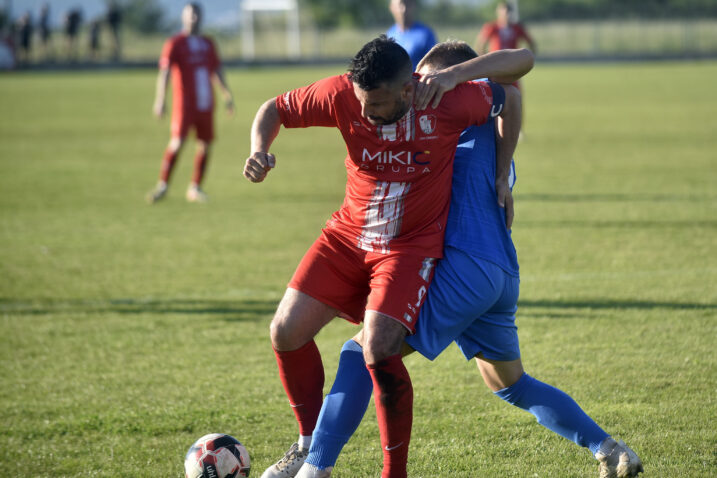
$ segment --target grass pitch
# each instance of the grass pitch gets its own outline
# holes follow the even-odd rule
[[[9,476],[182,476],[182,457],[193,440],[208,432],[228,432],[244,442],[253,457],[254,477],[283,453],[296,436],[296,428],[281,387],[268,338],[268,321],[296,264],[343,196],[345,150],[337,130],[282,131],[275,147],[279,165],[262,185],[249,184],[240,174],[249,146],[249,125],[258,106],[267,98],[343,68],[228,71],[239,109],[233,120],[218,113],[217,137],[206,183],[210,204],[186,204],[182,195],[191,174],[191,140],[180,158],[168,199],[150,208],[142,196],[154,184],[169,125],[150,118],[155,72],[12,74],[0,76],[0,418],[0,463]],[[517,212],[514,233],[521,263],[522,285],[518,324],[527,372],[570,393],[607,432],[623,438],[643,457],[647,477],[704,477],[717,475],[717,356],[717,195],[715,62],[576,66],[538,65],[525,83],[526,128],[518,153]],[[415,387],[415,414],[409,473],[413,477],[596,477],[596,464],[588,452],[538,426],[532,416],[500,401],[483,385],[476,370],[453,347],[433,363],[416,356],[406,359]],[[381,459],[373,408],[337,463],[335,477],[378,477]],[[331,384],[340,345],[356,329],[338,319],[317,337]]]

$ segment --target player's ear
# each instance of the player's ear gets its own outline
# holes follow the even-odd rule
[[[401,92],[401,96],[405,99],[412,98],[415,90],[415,83],[413,79],[410,80],[403,84]]]

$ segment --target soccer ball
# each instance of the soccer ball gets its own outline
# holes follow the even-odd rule
[[[184,464],[186,478],[229,478],[248,477],[250,470],[250,459],[246,448],[234,437],[224,434],[215,433],[206,435],[198,439],[189,449],[186,455]]]

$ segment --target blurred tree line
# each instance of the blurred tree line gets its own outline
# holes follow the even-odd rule
[[[717,0],[519,0],[519,9],[521,20],[532,21],[573,19],[578,20],[611,19],[647,19],[717,17]],[[388,0],[300,0],[301,7],[307,7],[317,25],[321,27],[334,27],[343,26],[364,27],[380,24],[384,26],[393,22],[388,9]],[[418,0],[420,7],[420,17],[425,23],[460,25],[481,23],[494,18],[496,1],[487,2],[481,6],[469,5],[448,0]]]
[[[520,20],[533,21],[575,19],[592,19],[641,18],[647,19],[717,17],[717,0],[519,0]],[[389,0],[299,0],[302,11],[309,13],[316,25],[323,28],[344,27],[365,27],[391,24],[393,20],[388,10]],[[420,6],[420,20],[433,25],[447,24],[456,25],[478,24],[493,19],[496,1],[487,2],[479,7],[449,0],[417,0]],[[165,32],[174,30],[178,27],[176,20],[172,21],[158,0],[118,0],[123,23],[127,28],[142,33]],[[0,8],[0,24],[5,20],[2,16],[4,12]]]

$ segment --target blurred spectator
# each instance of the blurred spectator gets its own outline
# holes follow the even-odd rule
[[[429,27],[415,20],[417,7],[416,0],[390,0],[389,8],[395,20],[395,24],[387,31],[386,35],[394,40],[408,52],[415,70],[418,63],[429,50],[437,43],[435,35]]]
[[[48,60],[52,55],[50,19],[50,8],[49,3],[43,3],[40,10],[38,24],[39,34],[43,52],[43,57]]]
[[[496,21],[484,24],[478,35],[476,49],[479,54],[504,49],[512,49],[517,48],[521,39],[527,42],[530,49],[534,54],[536,51],[536,45],[523,26],[519,23],[513,21],[513,8],[511,4],[506,1],[500,1],[496,8]]]
[[[66,13],[64,20],[64,28],[67,44],[67,55],[69,59],[73,60],[77,58],[77,48],[76,41],[82,21],[82,11],[78,8],[73,8]]]
[[[96,60],[99,58],[100,50],[100,38],[102,21],[100,19],[96,19],[90,22],[89,29],[89,55],[91,60]]]
[[[110,28],[113,52],[112,53],[113,59],[118,60],[121,55],[120,28],[122,20],[122,14],[121,9],[115,0],[109,0],[106,19],[107,23]]]
[[[18,51],[17,49],[18,57],[18,61],[25,64],[31,60],[32,48],[32,39],[33,29],[32,18],[30,12],[27,12],[18,19],[16,28]]]

